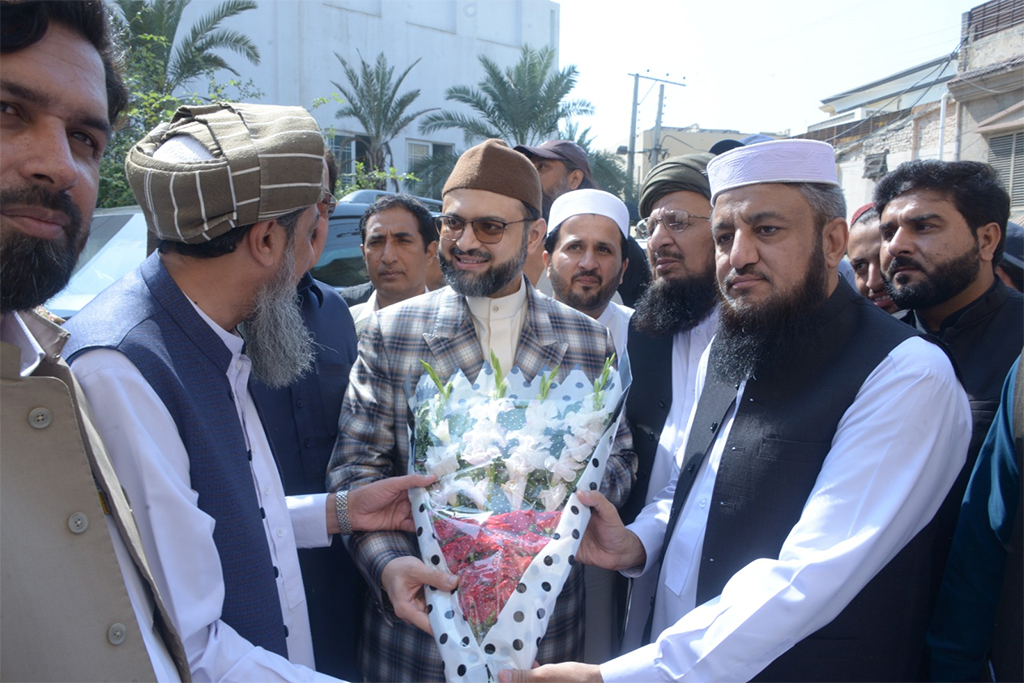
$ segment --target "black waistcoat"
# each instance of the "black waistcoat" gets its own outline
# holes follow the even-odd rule
[[[853,402],[865,379],[894,347],[917,333],[879,310],[840,279],[839,286],[823,307],[820,334],[786,366],[748,380],[717,473],[699,571],[697,597],[698,605],[720,594],[726,582],[742,567],[759,558],[778,558],[782,543],[798,520],[829,450],[841,417]],[[907,680],[916,674],[927,621],[928,573],[934,529],[930,524],[887,565],[830,624],[803,640],[768,666],[756,679],[789,681],[870,680]],[[708,426],[694,424],[688,452],[711,444],[725,415],[720,415]],[[707,384],[720,382],[709,368]]]
[[[628,332],[627,345],[634,390],[629,392],[625,406],[627,420],[630,426],[634,449],[638,458],[637,477],[628,499],[618,513],[625,524],[630,524],[644,507],[659,440],[671,406],[673,389],[672,372],[674,334],[669,334],[658,337],[653,337],[636,330],[631,321]]]

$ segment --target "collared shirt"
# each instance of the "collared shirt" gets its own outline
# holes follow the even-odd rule
[[[597,321],[607,327],[611,335],[616,348],[616,353],[620,358],[625,351],[628,334],[629,321],[633,313],[634,309],[610,301]]]
[[[660,633],[655,642],[600,666],[604,681],[748,680],[796,643],[831,621],[934,515],[962,465],[971,433],[969,403],[941,349],[917,337],[899,344],[869,375],[842,419],[802,515],[785,540],[778,559],[761,559],[736,572],[717,598],[696,606],[697,580],[708,515],[718,466],[736,414],[733,407],[700,470],[684,505],[663,564],[652,633]],[[674,495],[674,481],[660,493],[629,528],[638,535],[647,553],[647,565],[623,573],[636,577],[657,563]],[[698,394],[703,385],[709,354],[705,349],[698,374]],[[745,384],[740,387],[736,404],[741,401]]]
[[[377,313],[380,309],[377,299],[377,291],[374,289],[370,294],[368,299],[363,303],[350,306],[350,311],[353,317],[357,336],[359,336],[366,325],[371,315]],[[423,292],[427,294],[430,290],[425,287]]]
[[[252,364],[242,353],[243,339],[222,329],[198,307],[194,308],[233,354],[227,373],[242,429],[251,451],[253,482],[261,508],[265,511],[264,528],[273,565],[278,570],[277,585],[284,623],[288,630],[288,659],[253,646],[220,619],[225,593],[219,554],[213,540],[213,519],[197,506],[196,492],[190,487],[189,458],[171,414],[141,373],[122,353],[109,349],[88,350],[75,359],[73,368],[96,411],[97,424],[122,483],[134,505],[144,543],[172,617],[180,633],[196,679],[282,681],[332,680],[313,671],[314,662],[305,595],[296,548],[327,546],[326,494],[286,497],[272,453],[247,385]]]
[[[132,607],[141,630],[144,644],[158,681],[181,681],[179,673],[155,624],[153,600],[117,527],[112,515],[106,514],[104,519],[112,541],[118,563]],[[29,377],[45,357],[56,357],[57,351],[55,345],[58,339],[55,334],[37,321],[23,318],[16,312],[0,316],[0,341],[17,346],[21,352],[20,377]]]
[[[527,298],[525,279],[515,293],[500,298],[480,297],[466,297],[467,302],[485,361],[489,362],[493,350],[499,361],[502,371],[505,375],[512,369],[518,340],[524,323]]]

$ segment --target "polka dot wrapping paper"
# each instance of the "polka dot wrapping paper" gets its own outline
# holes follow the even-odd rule
[[[593,382],[577,367],[557,382],[558,368],[527,381],[515,367],[503,379],[496,358],[472,382],[461,372],[443,382],[428,365],[409,401],[412,417],[410,471],[439,475],[434,485],[410,492],[421,555],[426,565],[459,574],[461,582],[454,592],[426,588],[427,609],[448,681],[452,683],[496,681],[500,669],[530,669],[590,517],[590,509],[578,502],[576,489],[598,490],[616,434],[629,381],[628,361],[623,359],[615,370],[610,359],[602,375]]]

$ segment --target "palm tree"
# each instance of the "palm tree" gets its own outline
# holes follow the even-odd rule
[[[536,50],[523,45],[519,61],[513,66],[504,70],[486,56],[478,56],[486,74],[477,87],[455,86],[446,90],[446,100],[466,104],[477,113],[476,117],[453,111],[441,111],[425,117],[419,126],[422,133],[451,129],[463,130],[466,145],[485,138],[501,138],[512,144],[536,144],[552,137],[557,131],[559,122],[571,116],[588,115],[594,111],[591,103],[581,99],[565,99],[576,83],[577,69],[573,65],[554,71],[555,53],[549,46]]]
[[[125,42],[130,59],[133,52],[141,50],[150,52],[161,66],[153,76],[153,82],[148,84],[151,91],[163,95],[171,95],[197,77],[209,71],[224,69],[238,76],[237,71],[214,50],[229,50],[244,57],[253,64],[260,64],[259,50],[250,38],[241,32],[219,27],[222,21],[258,7],[256,0],[227,0],[219,4],[198,20],[179,41],[178,35],[182,13],[192,0],[114,0],[119,10]]]
[[[367,148],[366,165],[370,171],[386,171],[392,164],[393,158],[390,143],[399,133],[417,118],[434,109],[427,109],[410,113],[406,111],[419,96],[421,90],[415,89],[399,94],[402,83],[410,71],[420,60],[413,61],[395,80],[394,67],[389,65],[382,51],[372,66],[360,57],[361,66],[358,71],[343,58],[335,53],[343,68],[349,87],[331,81],[346,101],[336,114],[337,118],[350,117],[355,118],[365,131]]]
[[[628,177],[618,156],[606,150],[593,150],[592,145],[593,139],[590,135],[591,127],[586,128],[582,131],[578,131],[579,126],[575,121],[567,120],[559,138],[572,140],[587,152],[589,158],[593,180],[600,188],[623,199],[628,199],[626,195],[628,183]]]

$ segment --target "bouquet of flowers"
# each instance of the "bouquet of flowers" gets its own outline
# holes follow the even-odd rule
[[[591,383],[578,367],[557,383],[558,367],[527,382],[516,367],[503,379],[496,356],[485,364],[475,385],[461,371],[445,382],[424,362],[425,371],[409,401],[412,410],[410,470],[439,476],[432,486],[410,492],[423,561],[461,576],[455,592],[427,591],[428,612],[449,682],[495,681],[499,670],[507,668],[530,669],[555,602],[568,575],[591,512],[575,498],[577,488],[598,489],[613,446],[629,381],[628,361],[615,370],[609,358],[599,378]]]

